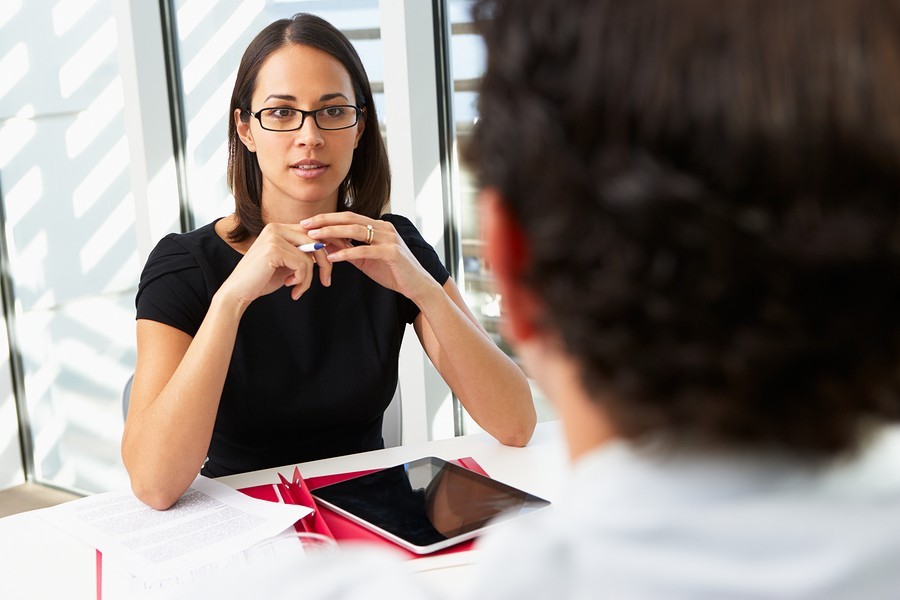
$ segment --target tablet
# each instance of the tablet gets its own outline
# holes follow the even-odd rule
[[[548,501],[436,457],[426,457],[312,490],[312,494],[319,503],[417,554],[427,554],[475,537],[498,523],[522,516],[549,505]]]

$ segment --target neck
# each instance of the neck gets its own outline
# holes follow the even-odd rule
[[[597,405],[597,401],[574,391],[571,396],[560,400],[557,404],[559,408],[564,430],[568,445],[570,459],[573,463],[586,454],[608,442],[616,437],[614,429],[601,408]]]
[[[318,201],[301,201],[290,199],[275,201],[267,198],[264,193],[262,200],[262,218],[264,223],[298,223],[303,220],[320,214],[333,212],[337,212],[337,190],[332,196]]]
[[[546,342],[537,341],[532,343],[541,346],[527,349],[523,347],[516,348],[529,367],[528,371],[552,400],[563,426],[571,461],[575,462],[585,454],[615,438],[617,434],[602,407],[602,402],[590,395],[583,387],[581,380],[580,369],[574,360]]]

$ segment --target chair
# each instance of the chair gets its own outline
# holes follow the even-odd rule
[[[402,412],[400,388],[398,384],[391,402],[385,411],[383,418],[382,434],[384,442],[386,448],[394,447],[402,445]]]
[[[384,413],[383,422],[383,437],[386,448],[394,447],[402,445],[402,412],[400,388],[398,384],[391,402]],[[122,406],[123,420],[127,417],[134,374],[132,373],[129,377],[123,389],[122,396]]]
[[[122,403],[123,421],[127,416],[130,400],[130,396],[132,388],[134,375],[133,372],[129,377],[123,389],[122,396]]]

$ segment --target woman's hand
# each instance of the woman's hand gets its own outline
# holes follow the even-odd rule
[[[328,259],[334,262],[350,262],[379,284],[402,294],[414,302],[421,311],[414,321],[414,327],[421,343],[432,362],[475,421],[486,431],[504,444],[522,446],[530,440],[537,420],[529,385],[522,371],[496,345],[471,312],[452,279],[448,279],[442,286],[421,266],[391,223],[345,211],[318,215],[300,222],[310,237],[327,244]],[[363,243],[355,247],[350,240]]]
[[[438,285],[413,255],[393,225],[387,221],[371,219],[349,211],[321,214],[303,221],[299,224],[306,229],[310,238],[327,244],[328,260],[332,262],[349,262],[382,286],[400,293],[415,302]],[[354,240],[363,244],[354,246],[349,240]]]
[[[318,264],[320,281],[325,286],[330,286],[332,266],[323,249],[307,254],[296,247],[312,240],[303,226],[271,223],[265,226],[232,273],[219,290],[235,297],[245,306],[257,298],[273,292],[283,286],[292,286],[291,297],[296,300],[309,289],[314,272],[313,265]]]

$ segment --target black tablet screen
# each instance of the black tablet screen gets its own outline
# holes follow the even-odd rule
[[[313,490],[313,495],[369,524],[395,535],[414,546],[425,547],[476,531],[494,518],[517,516],[548,505],[548,501],[435,457],[427,457]]]

